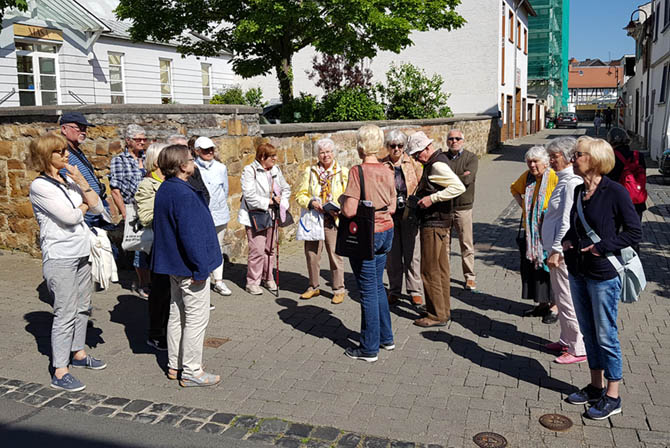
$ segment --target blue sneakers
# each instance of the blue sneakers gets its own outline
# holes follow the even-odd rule
[[[101,370],[106,368],[107,364],[101,360],[95,358],[88,354],[85,358],[81,360],[77,360],[73,358],[71,364],[73,367],[86,368],[94,370]]]
[[[86,386],[73,376],[69,373],[66,373],[60,380],[54,375],[51,381],[51,387],[57,389],[74,392],[83,390]]]
[[[588,409],[586,416],[594,420],[603,420],[613,415],[620,413],[622,409],[621,398],[612,398],[605,394],[601,398],[597,403]]]
[[[368,362],[374,362],[378,360],[378,355],[372,355],[366,354],[359,348],[347,348],[345,351],[345,355],[352,359],[361,360]]]
[[[589,403],[595,403],[599,401],[603,396],[605,392],[605,389],[596,388],[590,384],[582,389],[569,395],[566,400],[570,403],[577,405]]]

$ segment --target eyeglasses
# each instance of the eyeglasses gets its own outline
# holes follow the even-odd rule
[[[75,124],[65,124],[64,127],[67,127],[74,130],[77,130],[78,132],[85,133],[87,129],[87,126],[83,125]]]
[[[590,154],[586,152],[581,152],[577,151],[572,155],[571,160],[572,162],[576,161],[576,160],[584,155]]]
[[[146,142],[149,140],[146,138],[132,138],[133,141],[134,139],[134,141],[139,143],[140,142]]]
[[[459,141],[463,140],[463,137],[449,137],[448,136],[447,141]]]
[[[421,150],[412,154],[411,155],[412,158],[416,160],[418,160],[419,155],[425,150],[425,148]]]
[[[53,150],[52,153],[54,154],[58,154],[62,157],[66,156],[64,155],[68,152],[68,148],[67,146],[59,150]]]
[[[390,144],[388,145],[390,149],[403,149],[404,147],[404,145],[402,144]]]

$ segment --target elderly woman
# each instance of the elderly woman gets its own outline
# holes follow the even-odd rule
[[[171,276],[170,308],[167,331],[168,365],[168,378],[175,378],[181,370],[180,386],[185,387],[214,385],[220,381],[220,377],[204,371],[202,367],[203,341],[210,314],[210,291],[209,276],[222,262],[214,224],[206,202],[201,192],[196,191],[187,181],[194,170],[194,160],[188,148],[182,145],[171,145],[162,150],[158,158],[158,165],[165,179],[155,195],[153,227],[155,234],[151,260],[152,272]]]
[[[360,338],[360,347],[346,349],[345,354],[350,358],[373,362],[377,360],[380,347],[387,350],[395,349],[388,303],[383,282],[383,275],[387,254],[391,249],[393,238],[393,221],[392,216],[396,208],[396,192],[393,173],[377,159],[376,154],[383,148],[384,134],[378,126],[366,125],[357,130],[357,150],[362,162],[360,166],[363,172],[365,188],[364,195],[367,201],[371,202],[375,209],[374,240],[374,256],[372,260],[350,257],[350,262],[361,296],[360,300],[362,312]],[[348,218],[356,215],[361,195],[361,182],[358,165],[350,168],[348,185],[340,200],[342,207],[342,214]]]
[[[167,351],[167,341],[166,337],[170,303],[170,276],[152,271],[150,273],[152,287],[148,296],[149,322],[147,345],[161,351]],[[147,170],[147,175],[140,183],[135,198],[139,220],[143,227],[151,228],[153,224],[154,212],[154,202],[156,193],[164,180],[164,176],[157,164],[159,154],[168,144],[154,143],[148,147],[145,157],[145,166]]]
[[[282,172],[276,164],[277,158],[277,151],[275,147],[267,142],[257,146],[255,159],[251,164],[244,167],[241,178],[242,199],[238,216],[239,223],[245,226],[248,243],[248,265],[246,281],[246,291],[253,295],[258,295],[262,294],[261,284],[271,292],[277,291],[277,285],[272,276],[274,265],[274,256],[277,233],[277,222],[286,211],[289,205],[290,187],[284,178]]]
[[[546,263],[546,254],[543,248],[540,233],[543,218],[552,193],[558,182],[558,178],[554,171],[549,168],[549,157],[543,146],[533,146],[525,155],[525,159],[528,169],[510,186],[511,194],[522,209],[522,220],[525,233],[520,243],[521,261],[522,298],[532,300],[540,304],[524,313],[525,316],[543,316],[543,323],[553,323],[557,321],[558,315],[555,305],[551,306],[551,293],[549,269]]]
[[[567,268],[564,260],[562,248],[562,240],[570,227],[569,215],[572,208],[575,187],[582,184],[582,179],[574,174],[571,162],[572,152],[576,144],[576,139],[572,137],[563,137],[552,140],[547,146],[550,166],[557,173],[558,183],[551,195],[542,225],[542,245],[548,255],[547,264],[549,269],[551,288],[553,292],[554,301],[558,309],[558,316],[561,330],[559,341],[550,343],[544,347],[549,350],[561,353],[554,361],[560,364],[572,364],[586,361],[586,353],[571,295]]]
[[[570,228],[563,242],[571,292],[580,329],[583,335],[591,377],[590,385],[568,396],[567,401],[574,404],[594,403],[585,414],[592,419],[601,420],[621,412],[621,400],[619,396],[619,385],[622,378],[622,356],[617,331],[618,303],[622,285],[616,270],[607,258],[607,254],[619,255],[621,249],[639,243],[642,234],[640,221],[627,190],[621,185],[605,176],[615,165],[615,157],[611,145],[604,140],[583,136],[578,139],[573,158],[574,172],[583,178],[584,184],[576,187],[574,194],[574,203],[570,216]],[[585,220],[601,241],[594,244],[587,235],[577,209],[581,205]]]
[[[32,141],[30,146],[31,158],[40,174],[30,185],[30,200],[39,226],[44,278],[53,302],[54,315],[51,334],[52,364],[54,371],[51,381],[51,387],[68,391],[82,391],[86,386],[69,373],[69,365],[97,370],[104,369],[107,364],[85,353],[85,342],[92,288],[91,267],[88,262],[90,251],[89,230],[84,220],[85,213],[101,214],[103,210],[102,202],[75,165],[68,164],[68,145],[65,138],[51,132]],[[64,168],[67,175],[58,174]]]
[[[389,281],[388,302],[393,305],[401,296],[403,276],[404,274],[406,291],[411,297],[413,304],[421,306],[423,293],[420,268],[421,262],[421,251],[417,222],[408,216],[409,210],[406,206],[408,196],[414,194],[422,173],[421,165],[413,160],[405,151],[407,143],[407,137],[401,130],[391,130],[385,136],[385,144],[388,154],[382,161],[393,169],[397,199],[396,212],[393,216],[394,226],[394,234],[392,247],[387,257],[386,269]]]
[[[307,262],[309,281],[309,287],[299,298],[304,299],[310,299],[320,294],[319,280],[320,276],[320,259],[324,244],[328,256],[331,270],[333,294],[332,303],[337,304],[342,303],[345,296],[343,259],[335,253],[337,230],[336,220],[337,212],[325,212],[323,206],[337,198],[344,192],[348,179],[348,173],[335,160],[336,151],[335,144],[331,139],[325,138],[317,141],[315,145],[318,156],[318,163],[306,169],[299,190],[296,195],[296,201],[304,209],[315,210],[324,215],[324,241],[304,241],[304,249]]]

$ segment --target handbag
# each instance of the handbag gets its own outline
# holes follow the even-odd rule
[[[269,211],[265,210],[248,210],[249,219],[252,227],[256,233],[267,229],[274,226],[273,220],[271,215]]]
[[[154,233],[152,229],[150,228],[143,227],[137,215],[136,204],[128,204],[126,208],[126,217],[124,225],[124,230],[122,243],[121,245],[123,250],[128,251],[141,251],[149,254],[153,245]]]
[[[640,295],[646,286],[646,278],[642,264],[637,253],[630,247],[626,247],[621,250],[621,262],[618,257],[611,253],[606,254],[607,258],[616,270],[621,280],[622,285],[620,299],[624,303],[633,303],[638,301]],[[601,241],[599,237],[588,224],[584,216],[581,198],[579,194],[577,204],[577,211],[582,224],[592,242],[595,244]]]
[[[359,201],[356,215],[351,218],[340,216],[337,234],[336,247],[336,254],[342,256],[352,258],[358,258],[364,260],[370,260],[374,259],[374,231],[375,209],[371,202],[365,200],[365,185],[362,167],[358,165],[358,169],[360,180],[361,197]]]
[[[298,223],[298,227],[296,233],[296,239],[302,241],[320,241],[325,239],[324,230],[324,218],[323,214],[313,209],[303,209],[301,212],[301,216]]]

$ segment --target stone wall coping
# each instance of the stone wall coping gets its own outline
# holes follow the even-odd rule
[[[464,121],[477,121],[490,120],[498,117],[494,115],[484,114],[458,114],[451,117],[430,119],[394,120],[366,121],[338,122],[299,123],[281,124],[266,124],[260,126],[262,135],[304,134],[308,133],[329,132],[349,130],[355,130],[366,124],[372,124],[382,127],[434,126],[438,125],[451,124]]]
[[[230,105],[164,104],[96,104],[94,105],[69,105],[47,106],[0,107],[0,120],[7,122],[9,117],[38,117],[56,120],[64,111],[71,112],[76,111],[85,115],[90,114],[261,114],[263,109],[241,105]]]

